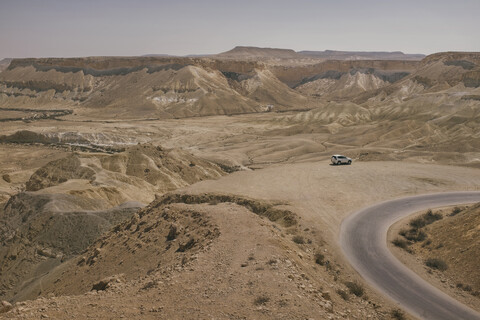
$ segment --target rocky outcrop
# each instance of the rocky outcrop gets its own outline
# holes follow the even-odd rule
[[[45,166],[35,171],[26,184],[26,191],[35,191],[60,184],[69,180],[70,179],[82,179],[93,180],[96,172],[90,168],[82,166],[79,157],[73,154],[68,157],[50,162]]]

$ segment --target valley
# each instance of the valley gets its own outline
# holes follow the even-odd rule
[[[67,318],[185,318],[328,319],[355,318],[388,319],[398,312],[413,319],[401,306],[383,295],[355,272],[338,244],[341,222],[357,210],[381,202],[407,196],[450,191],[480,191],[480,53],[447,52],[426,56],[397,53],[332,52],[297,52],[285,49],[238,47],[224,53],[202,57],[177,57],[165,56],[14,59],[0,74],[0,280],[0,299],[12,304],[1,316],[8,319]],[[351,166],[330,166],[331,154],[344,154],[354,160]],[[478,296],[462,301],[478,311]],[[363,290],[353,290],[352,282]]]

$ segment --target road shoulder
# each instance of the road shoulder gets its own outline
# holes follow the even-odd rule
[[[457,288],[454,280],[446,276],[439,271],[431,271],[431,269],[425,265],[423,258],[419,255],[408,253],[407,251],[392,244],[392,240],[399,238],[399,231],[403,229],[408,229],[408,225],[411,220],[421,215],[426,213],[427,210],[422,210],[407,216],[394,223],[388,230],[387,237],[387,246],[395,257],[406,266],[417,274],[423,279],[440,290],[463,304],[464,304],[477,311],[480,311],[479,299]],[[448,206],[436,209],[448,212],[455,206]]]

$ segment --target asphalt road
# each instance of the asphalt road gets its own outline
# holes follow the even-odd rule
[[[480,319],[480,314],[452,298],[425,281],[395,258],[387,247],[387,230],[393,223],[401,218],[418,211],[430,208],[468,203],[480,202],[480,192],[449,192],[409,197],[380,203],[356,212],[343,221],[340,232],[340,244],[345,255],[355,269],[369,282],[380,291],[398,303],[404,309],[413,315],[423,319],[443,319],[447,320],[458,319]]]

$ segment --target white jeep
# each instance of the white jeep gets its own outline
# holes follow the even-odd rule
[[[352,163],[352,159],[347,157],[343,155],[333,155],[331,158],[331,162],[335,165],[346,164],[350,165]]]

